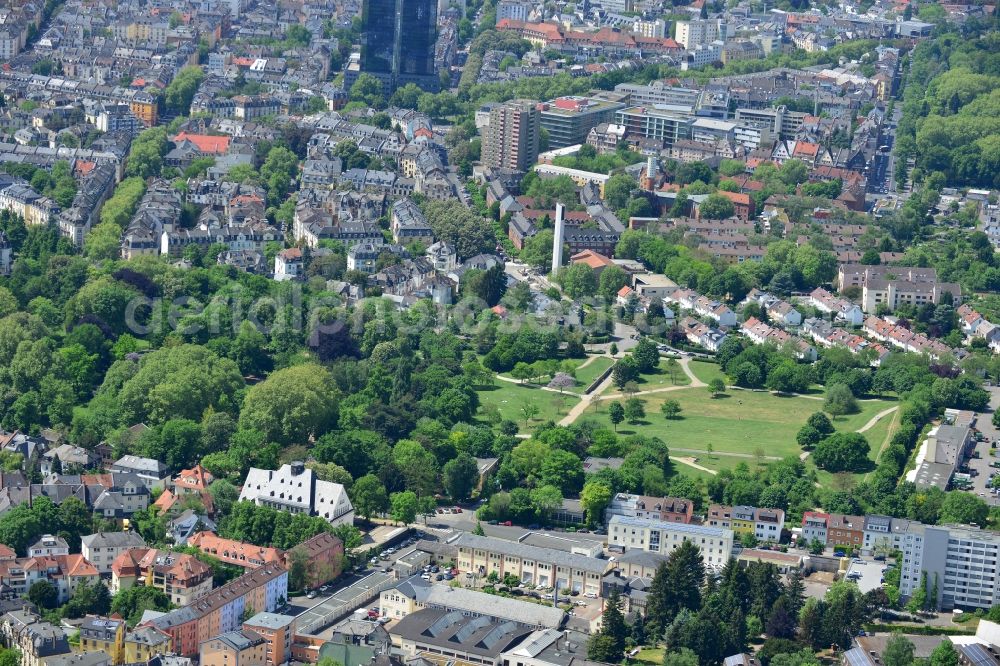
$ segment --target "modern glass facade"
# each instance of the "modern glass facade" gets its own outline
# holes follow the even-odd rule
[[[365,0],[362,16],[365,28],[362,38],[361,71],[375,75],[382,81],[387,95],[399,87],[409,83],[414,83],[427,90],[436,91],[438,87],[438,77],[435,68],[436,16],[437,6],[435,0]]]

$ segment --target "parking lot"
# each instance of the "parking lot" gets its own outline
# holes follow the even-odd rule
[[[882,581],[883,571],[888,568],[887,562],[861,559],[856,557],[851,563],[846,575],[848,580],[854,580],[862,593],[864,593],[882,586]]]
[[[979,413],[975,427],[985,436],[986,441],[976,443],[973,457],[968,458],[967,465],[971,475],[972,487],[969,491],[983,499],[991,506],[1000,506],[1000,496],[993,493],[990,484],[990,475],[994,473],[1000,473],[1000,469],[990,466],[995,462],[1000,463],[1000,449],[991,449],[991,441],[1000,440],[1000,431],[992,425],[992,411],[1000,407],[1000,387],[985,387],[991,396],[990,403],[991,412]],[[999,454],[994,457],[993,453]]]

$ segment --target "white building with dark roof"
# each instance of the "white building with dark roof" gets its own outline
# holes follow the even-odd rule
[[[323,517],[334,526],[353,523],[354,509],[343,485],[318,479],[313,471],[306,468],[303,462],[295,461],[276,470],[250,468],[240,495],[240,501],[252,501],[259,505],[268,506],[277,510]]]

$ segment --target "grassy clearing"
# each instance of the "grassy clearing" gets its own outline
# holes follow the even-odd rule
[[[726,381],[725,375],[720,366],[716,363],[698,360],[690,360],[689,367],[692,372],[698,379],[706,384],[710,383],[712,379],[720,378]]]
[[[821,401],[797,396],[777,396],[767,392],[733,391],[723,397],[712,399],[705,388],[690,388],[668,393],[645,396],[647,417],[638,425],[623,423],[617,428],[620,434],[637,434],[660,437],[673,449],[704,451],[710,442],[715,452],[739,453],[752,456],[758,447],[763,447],[766,455],[776,457],[797,456],[801,453],[794,436],[810,414],[823,408]],[[881,401],[860,402],[862,413],[836,420],[835,425],[840,431],[854,431],[892,403]],[[682,410],[680,419],[667,421],[660,413],[660,405],[667,399],[678,400]],[[610,425],[607,414],[608,400],[590,407],[584,416]]]
[[[515,384],[503,381],[497,381],[494,387],[478,391],[481,405],[480,410],[481,415],[487,414],[494,409],[498,410],[502,418],[516,422],[522,432],[527,432],[533,426],[550,420],[557,421],[567,414],[574,404],[578,401],[578,397],[570,393],[561,394],[530,385]],[[527,424],[521,407],[526,404],[533,404],[539,409],[538,413]]]
[[[664,648],[643,648],[632,660],[652,664],[660,666],[663,662],[665,652]]]
[[[677,366],[672,379],[666,367],[667,361],[662,359],[659,367],[653,373],[641,374],[637,383],[640,391],[652,390],[674,386],[687,386],[691,383],[690,379],[680,366]]]

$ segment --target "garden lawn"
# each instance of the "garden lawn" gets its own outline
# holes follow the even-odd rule
[[[705,388],[689,388],[671,392],[641,396],[646,402],[646,420],[638,425],[623,423],[617,427],[620,434],[634,433],[659,437],[678,455],[703,455],[710,441],[714,451],[745,454],[747,462],[753,462],[755,448],[763,447],[765,455],[777,457],[798,456],[801,451],[795,440],[796,433],[812,413],[822,409],[822,401],[798,396],[782,397],[766,392],[731,390],[723,397],[712,399]],[[875,414],[893,403],[883,401],[860,402],[861,414],[839,418],[835,423],[838,430],[853,431],[865,423]],[[681,419],[667,421],[660,412],[660,405],[668,399],[677,400],[681,406]],[[611,401],[603,401],[589,408],[582,418],[593,418],[610,426],[606,411]],[[681,452],[685,449],[701,453]]]
[[[689,361],[689,367],[693,374],[700,380],[706,384],[710,383],[712,379],[718,378],[727,381],[724,373],[718,364],[706,361],[694,360]]]
[[[676,368],[673,382],[667,369],[667,359],[662,359],[658,368],[652,373],[641,374],[639,380],[636,382],[640,391],[653,390],[673,386],[687,386],[691,383],[690,379],[679,364]]]
[[[660,666],[663,662],[665,652],[664,648],[645,648],[640,650],[634,658],[635,661],[653,664],[656,666]]]
[[[518,424],[520,431],[527,432],[531,427],[550,420],[557,421],[567,414],[574,404],[579,400],[578,396],[568,392],[564,394],[546,390],[527,384],[523,385],[497,380],[494,387],[480,389],[478,393],[480,401],[480,416],[495,408],[498,409],[502,418],[512,420]],[[521,408],[526,403],[538,406],[539,412],[527,425]]]

